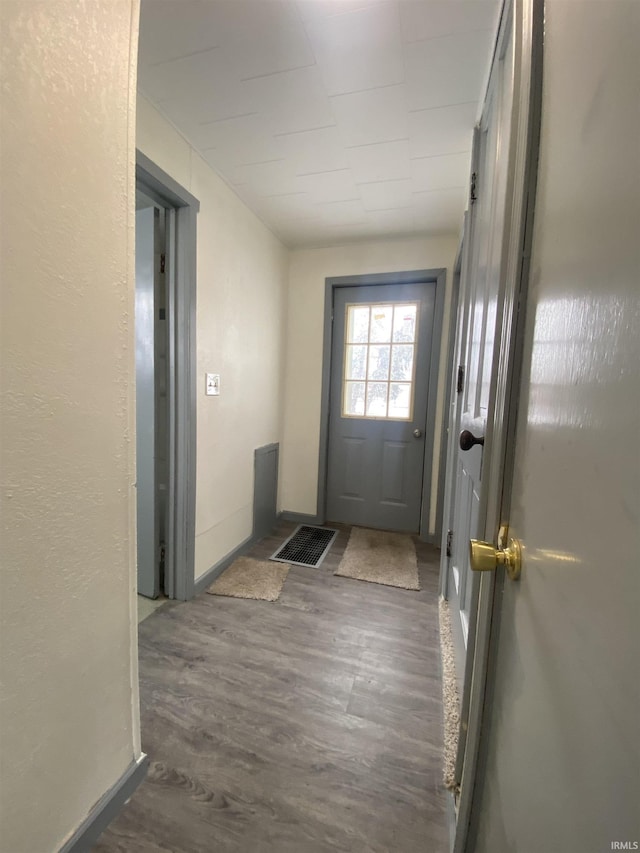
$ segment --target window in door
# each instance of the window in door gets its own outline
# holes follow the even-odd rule
[[[359,304],[347,304],[342,403],[342,416],[348,418],[362,418],[392,420],[411,420],[413,416],[415,364],[415,351],[417,336],[417,303],[383,304]]]

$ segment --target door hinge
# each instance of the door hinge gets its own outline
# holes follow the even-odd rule
[[[165,253],[161,253],[160,258],[160,273],[165,273],[165,267],[166,257]]]
[[[446,555],[449,559],[452,555],[453,531],[450,528],[447,533],[446,544]]]
[[[464,389],[465,369],[464,365],[459,365],[458,369],[457,378],[456,389],[458,394],[462,393]]]
[[[470,191],[470,203],[473,204],[476,202],[477,198],[476,192],[477,180],[477,173],[473,172],[471,176]]]

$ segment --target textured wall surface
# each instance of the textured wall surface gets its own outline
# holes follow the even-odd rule
[[[2,541],[1,584],[2,742],[0,847],[12,853],[44,853],[58,848],[139,753],[135,600],[135,551],[133,413],[133,183],[135,68],[138,10],[136,0],[16,2],[1,2],[2,44],[1,273],[2,279]]]
[[[545,5],[544,85],[539,175],[510,532],[524,543],[524,562],[520,582],[506,582],[502,599],[497,682],[490,712],[489,762],[479,805],[478,853],[600,852],[613,849],[613,842],[640,844],[640,700],[637,677],[639,580],[638,569],[639,396],[640,312],[638,226],[640,219],[640,178],[637,161],[640,127],[638,103],[640,8],[636,2],[589,2],[550,0]]]
[[[448,328],[452,271],[458,240],[457,236],[425,237],[369,242],[319,249],[299,249],[291,252],[288,299],[286,390],[284,429],[284,441],[281,458],[281,509],[314,515],[317,510],[317,492],[323,347],[325,281],[327,277],[357,275],[421,269],[447,268],[447,290],[445,306],[444,329]],[[435,523],[435,499],[437,486],[443,400],[446,380],[446,332],[442,340],[432,475],[431,528]]]
[[[288,252],[279,241],[145,98],[138,98],[137,144],[139,149],[199,199],[197,266],[197,456],[195,576],[200,576],[252,534],[253,521],[253,454],[255,448],[281,440],[283,397],[284,329]],[[221,374],[221,396],[205,397],[205,372]]]

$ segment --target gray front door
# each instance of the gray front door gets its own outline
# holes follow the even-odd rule
[[[419,532],[420,522],[431,348],[434,321],[435,283],[343,287],[336,289],[332,346],[328,460],[327,471],[327,518],[332,521],[390,530]]]

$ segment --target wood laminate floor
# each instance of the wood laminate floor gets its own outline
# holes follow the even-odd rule
[[[95,853],[166,851],[173,853],[300,853],[444,853],[449,849],[442,772],[442,717],[438,617],[438,550],[417,542],[421,589],[420,593],[333,576],[348,539],[349,528],[341,527],[330,553],[319,569],[292,567],[278,603],[244,600],[202,594],[191,602],[168,605],[148,617],[139,627],[142,745],[150,760],[149,776],[94,848]],[[295,526],[282,523],[274,536],[261,541],[250,554],[261,559],[270,556]]]

